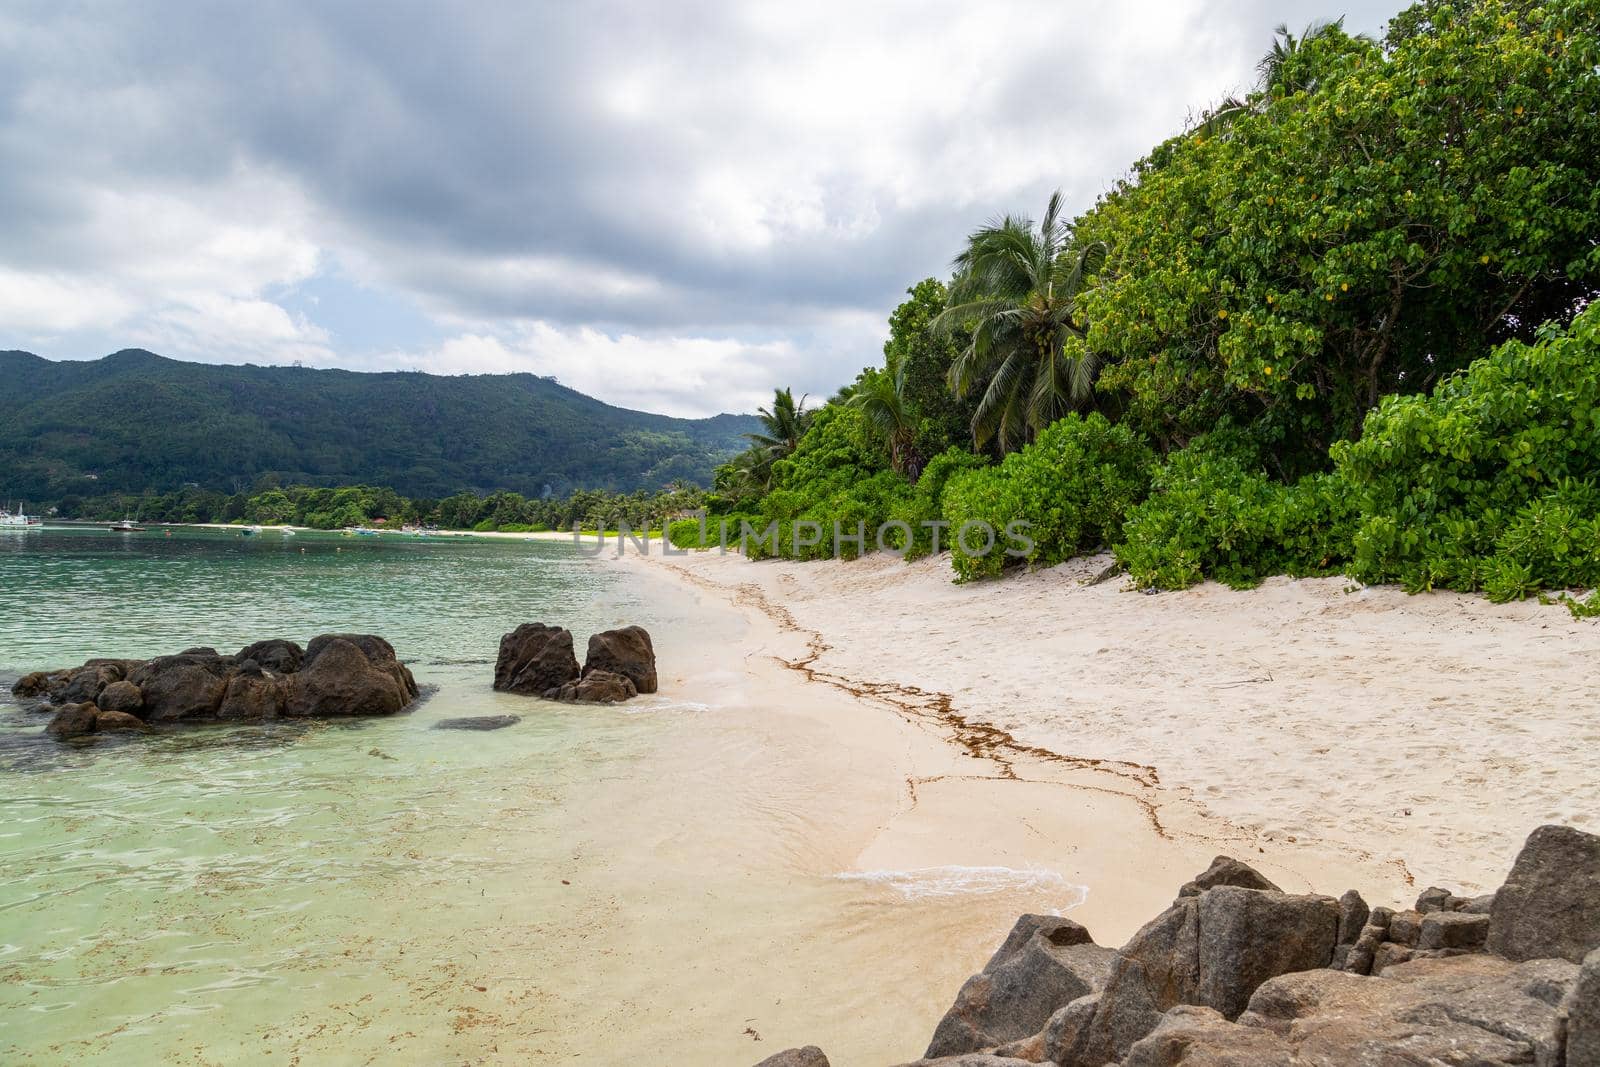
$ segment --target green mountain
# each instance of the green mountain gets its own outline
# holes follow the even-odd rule
[[[363,373],[293,367],[219,366],[170,360],[142,350],[125,350],[95,361],[50,361],[22,351],[0,353],[0,496],[39,503],[118,492],[166,491],[190,484],[233,493],[270,474],[284,484],[387,486],[409,496],[443,496],[463,490],[510,490],[533,496],[581,487],[632,491],[684,480],[706,484],[715,465],[745,444],[740,435],[755,428],[753,416],[726,414],[707,419],[680,419],[614,407],[534,374],[438,376],[421,373]]]

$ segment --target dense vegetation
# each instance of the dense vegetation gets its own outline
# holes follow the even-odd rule
[[[442,529],[509,532],[545,530],[616,530],[624,526],[637,531],[658,529],[663,521],[703,507],[705,491],[688,485],[623,494],[602,490],[580,490],[561,498],[529,499],[508,490],[485,495],[463,492],[442,499],[407,498],[390,489],[365,486],[326,487],[276,486],[267,477],[248,491],[231,494],[191,487],[165,494],[127,495],[117,494],[86,500],[70,500],[57,514],[68,519],[110,520],[131,517],[150,523],[188,523],[289,524],[322,530],[366,526],[434,526]]]
[[[1590,304],[1600,287],[1600,24],[1589,0],[1425,0],[1395,17],[1381,42],[1347,34],[1338,22],[1277,34],[1252,92],[1212,109],[1151,153],[1083,215],[1068,221],[1053,198],[1040,222],[1008,215],[977,229],[955,258],[951,282],[921,281],[891,318],[884,359],[817,411],[789,402],[786,427],[718,471],[709,510],[780,534],[756,552],[807,557],[862,552],[860,540],[812,542],[812,527],[850,532],[894,520],[888,543],[920,555],[940,533],[962,580],[1107,546],[1140,586],[1175,589],[1209,577],[1244,586],[1270,575],[1347,573],[1360,580],[1483,591],[1498,599],[1600,584],[1600,306]],[[1019,519],[1028,525],[1027,543],[954,536],[969,522],[1000,530]],[[671,532],[684,545],[716,540],[687,522]]]
[[[37,510],[114,494],[169,493],[185,486],[234,495],[264,477],[277,483],[317,486],[384,485],[399,493],[434,498],[465,490],[483,494],[506,490],[534,497],[562,496],[579,487],[629,492],[680,482],[708,483],[714,466],[738,450],[756,421],[746,415],[684,420],[614,408],[543,378],[527,374],[444,377],[415,373],[370,374],[288,367],[214,366],[172,361],[139,351],[125,351],[94,362],[51,362],[20,352],[0,353],[6,412],[0,424],[0,488],[8,499],[25,499]]]

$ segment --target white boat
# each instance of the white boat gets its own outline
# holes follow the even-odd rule
[[[39,517],[26,515],[20,504],[15,512],[0,506],[0,528],[7,529],[32,529],[41,527],[43,523]]]
[[[109,524],[108,528],[110,531],[127,533],[136,532],[143,532],[145,528],[138,525],[133,519],[125,519]]]

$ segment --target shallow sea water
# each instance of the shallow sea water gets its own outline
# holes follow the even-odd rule
[[[740,637],[741,618],[583,557],[564,543],[150,530],[134,536],[84,530],[21,533],[0,546],[0,1002],[0,1063],[615,1063],[749,1064],[789,1044],[822,1042],[840,1066],[914,1058],[949,997],[1018,911],[1070,908],[1081,891],[1046,872],[983,868],[896,872],[849,870],[873,811],[893,809],[896,785],[831,745],[827,729],[746,698],[737,663],[718,664],[713,650]],[[354,630],[385,635],[432,695],[414,710],[381,720],[201,728],[64,745],[42,736],[43,719],[9,701],[15,675],[97,656],[149,656],[204,643],[229,652],[254,639]],[[490,691],[499,634],[527,620],[561,622],[577,635],[633,621],[652,630],[663,665],[664,692],[622,708],[565,707]],[[493,733],[431,730],[439,718],[520,714],[519,724]]]

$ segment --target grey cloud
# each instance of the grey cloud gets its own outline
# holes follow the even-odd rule
[[[862,95],[855,143],[808,142],[805,117],[775,106],[829,94],[833,57],[804,55],[815,42],[752,29],[762,9],[711,4],[427,3],[305,3],[169,5],[27,3],[0,20],[0,266],[60,271],[93,264],[95,235],[72,230],[83,188],[225,189],[243,168],[282,176],[305,196],[310,237],[334,257],[366,263],[371,282],[405,292],[435,314],[469,320],[534,319],[599,328],[712,335],[800,333],[817,313],[889,310],[908,283],[943,270],[966,230],[1001,210],[1036,210],[1052,186],[1063,185],[1080,208],[1205,98],[1172,97],[1185,76],[1216,100],[1232,86],[1206,81],[1210,68],[1246,73],[1280,19],[1297,26],[1326,11],[1308,4],[1174,5],[1162,31],[1179,26],[1193,48],[1178,55],[1140,46],[1139,27],[1123,26],[1112,47],[1036,33],[1064,10],[1051,2],[1011,11],[1006,60],[979,71],[925,71],[931,86],[947,75],[973,75],[974,90],[962,111],[903,105],[892,83]],[[766,154],[785,146],[805,152],[807,191],[827,225],[774,230],[770,243],[721,239],[687,209],[708,166],[762,175]],[[971,6],[918,4],[874,11],[828,45],[889,62],[902,50],[951,31],[945,23]],[[521,286],[489,265],[522,256],[648,281],[642,292],[567,285]],[[606,106],[606,94],[637,75],[666,121],[635,120]],[[985,163],[1013,179],[973,188],[973,145],[1001,145]],[[1394,5],[1366,2],[1350,10],[1352,28],[1377,29]],[[761,81],[767,68],[791,72],[793,83],[775,87]],[[868,159],[879,145],[893,145],[896,161]],[[865,212],[876,221],[851,230],[846,223]],[[1107,27],[1130,15],[1097,14]]]

